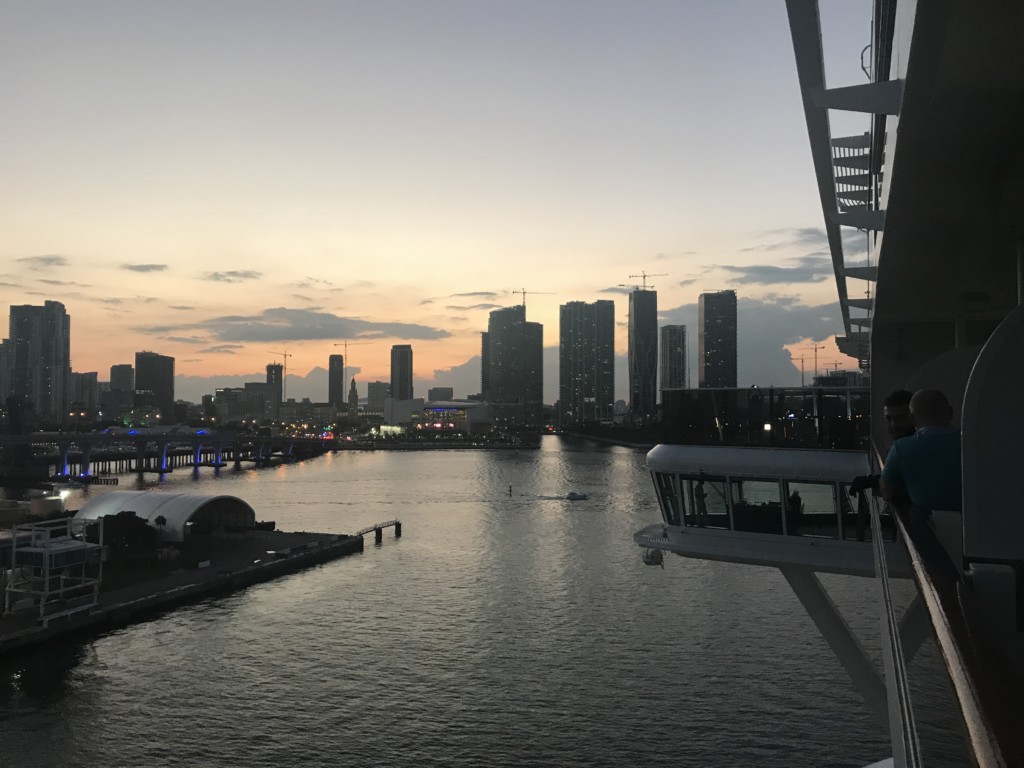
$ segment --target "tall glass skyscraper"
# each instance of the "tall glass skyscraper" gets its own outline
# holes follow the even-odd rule
[[[283,387],[284,383],[283,372],[283,368],[282,364],[272,363],[266,366],[266,382],[269,386],[271,391],[271,402],[269,408],[269,415],[272,420],[277,420],[280,416],[281,405],[283,401]]]
[[[660,390],[688,388],[687,347],[687,331],[685,325],[667,325],[660,328]]]
[[[630,402],[630,413],[635,418],[643,419],[653,417],[655,413],[657,390],[657,363],[658,341],[657,312],[657,291],[634,288],[629,297],[628,348]]]
[[[62,302],[45,301],[43,306],[17,305],[10,307],[9,328],[10,356],[13,367],[10,378],[11,394],[20,399],[40,418],[59,422],[65,417],[71,398],[70,319]]]
[[[614,402],[614,301],[600,300],[592,303],[570,302],[560,306],[559,353],[559,395],[561,424],[573,424],[599,421],[612,418]]]
[[[405,344],[391,346],[391,397],[396,400],[413,400],[413,351],[411,345]]]
[[[519,305],[492,311],[489,316],[488,331],[483,337],[486,347],[481,356],[488,362],[481,379],[488,389],[482,395],[491,405],[492,416],[495,422],[519,426],[541,426],[543,413],[543,328],[541,324],[525,321],[525,306]]]
[[[698,386],[702,388],[733,388],[737,386],[737,299],[735,290],[702,293],[699,298],[698,313],[699,335],[698,364]]]
[[[328,401],[337,412],[345,409],[346,398],[344,376],[344,356],[340,354],[333,354],[329,356],[328,379]]]

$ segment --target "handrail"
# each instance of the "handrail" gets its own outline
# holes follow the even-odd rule
[[[984,641],[980,627],[972,626],[962,604],[959,592],[964,586],[955,575],[928,563],[922,556],[899,515],[894,515],[899,531],[908,551],[915,581],[931,620],[936,639],[959,704],[968,735],[968,742],[976,764],[980,768],[1002,768],[1024,765],[1024,754],[1012,713],[1003,711],[1001,691],[1014,687],[1014,683],[1007,679],[995,680],[991,672],[991,657],[987,665],[982,662],[976,643]],[[1010,668],[1007,664],[1002,673],[1007,674]]]
[[[923,761],[912,705],[906,664],[899,633],[899,624],[894,608],[890,580],[877,499],[871,497],[869,503],[875,568],[881,594],[883,663],[885,671],[889,716],[890,737],[893,748],[894,765],[898,768],[921,768]],[[859,502],[868,502],[865,493],[861,490]]]
[[[1021,685],[1009,663],[1002,663],[998,671],[992,667],[1000,661],[1001,654],[986,636],[983,627],[969,616],[963,599],[968,586],[951,564],[925,559],[901,515],[895,512],[893,516],[899,535],[908,552],[914,579],[930,619],[936,640],[957,699],[966,729],[971,754],[977,768],[1006,768],[1024,765],[1024,747],[1019,728],[1020,702],[1009,702],[1007,696],[1021,698]],[[877,450],[870,453],[875,467],[882,463]],[[873,525],[877,502],[873,500]]]

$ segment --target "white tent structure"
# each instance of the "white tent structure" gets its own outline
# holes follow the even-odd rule
[[[249,504],[237,497],[225,495],[182,494],[145,491],[111,491],[90,500],[75,514],[75,519],[95,520],[108,515],[115,515],[128,510],[160,531],[161,540],[171,542],[182,542],[191,535],[229,529],[253,529],[255,522],[255,512]],[[162,517],[161,524],[156,523]]]

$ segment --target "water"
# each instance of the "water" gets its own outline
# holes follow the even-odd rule
[[[76,642],[64,642],[0,664],[0,765],[7,766],[607,766],[798,765],[863,766],[890,750],[846,677],[779,574],[771,569],[667,558],[665,569],[643,567],[631,534],[660,518],[642,452],[548,437],[539,451],[342,453],[271,469],[200,475],[178,472],[153,488],[236,494],[285,530],[352,531],[377,521],[401,518],[405,535],[351,557],[158,616],[144,623]],[[870,639],[878,616],[865,595],[866,580],[834,578],[826,582],[856,629]],[[585,502],[554,499],[572,488],[590,494]]]

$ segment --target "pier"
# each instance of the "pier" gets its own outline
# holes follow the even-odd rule
[[[297,532],[254,531],[243,536],[217,537],[209,542],[209,550],[196,556],[198,567],[178,569],[157,577],[116,586],[108,583],[101,586],[98,603],[92,610],[49,621],[44,627],[34,612],[16,613],[0,617],[0,654],[37,645],[62,636],[98,632],[140,621],[156,612],[195,602],[208,597],[231,592],[339,558],[364,551],[364,535],[375,530],[377,543],[381,543],[383,528],[394,527],[396,538],[401,536],[401,523],[396,519],[366,527],[352,535]]]

